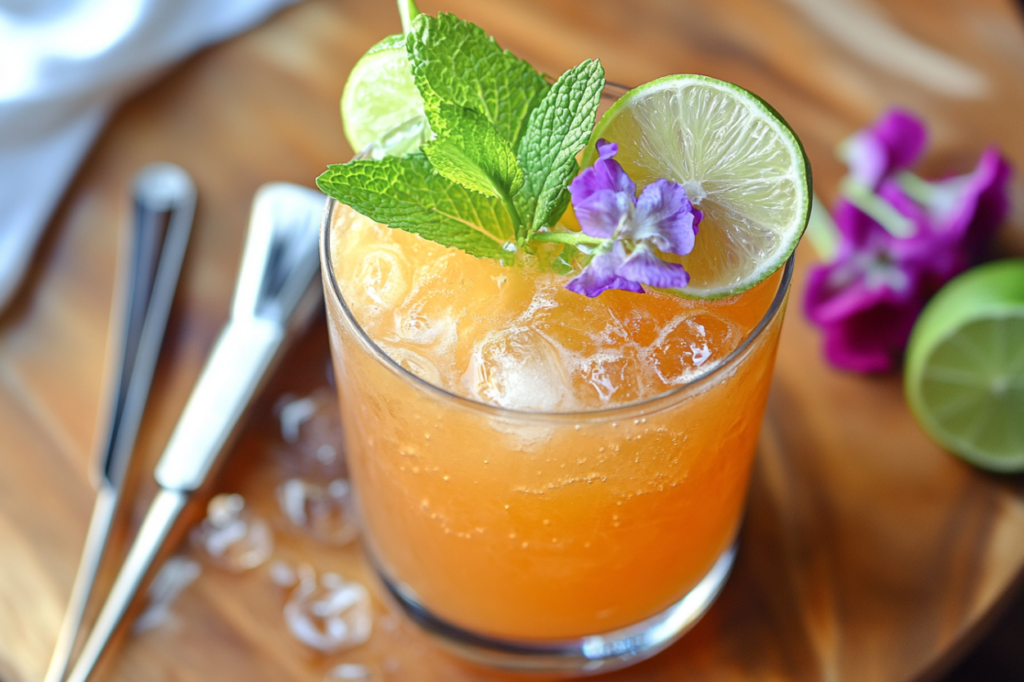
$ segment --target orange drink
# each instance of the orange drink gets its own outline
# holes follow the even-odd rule
[[[397,0],[404,30],[371,48],[353,68],[340,101],[348,139],[361,154],[349,163],[330,165],[316,183],[332,199],[322,225],[321,259],[332,349],[352,479],[367,550],[386,589],[405,613],[449,649],[478,662],[532,672],[579,674],[610,670],[652,656],[682,635],[713,603],[731,568],[793,266],[792,254],[807,224],[811,204],[810,169],[797,135],[764,100],[735,85],[694,73],[665,76],[628,91],[606,84],[602,62],[589,58],[552,80],[502,48],[481,29],[450,14],[420,15],[412,0]],[[602,112],[601,97],[615,100]]]
[[[334,201],[324,226],[322,258],[330,331],[351,469],[369,552],[397,597],[449,629],[500,642],[564,642],[673,617],[683,625],[650,647],[654,652],[670,642],[711,603],[729,568],[770,381],[792,263],[741,295],[714,301],[684,299],[668,294],[609,291],[593,299],[565,290],[565,277],[476,257],[379,224]]]

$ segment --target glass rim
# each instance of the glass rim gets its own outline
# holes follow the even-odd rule
[[[783,266],[783,273],[771,303],[758,323],[730,353],[711,369],[676,387],[649,397],[618,405],[587,410],[565,411],[548,411],[511,408],[488,403],[455,393],[432,383],[408,370],[393,359],[374,341],[354,317],[343,296],[335,274],[330,241],[334,211],[340,202],[328,196],[321,224],[320,256],[330,291],[326,295],[333,297],[346,321],[353,327],[360,342],[376,360],[402,379],[440,399],[458,404],[470,409],[508,418],[561,421],[574,419],[588,421],[606,418],[615,413],[634,411],[650,407],[654,411],[661,409],[655,405],[686,393],[696,393],[734,367],[780,313],[789,290],[793,276],[796,253],[795,249]]]

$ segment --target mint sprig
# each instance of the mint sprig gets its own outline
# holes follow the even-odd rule
[[[483,115],[512,146],[516,148],[530,113],[550,87],[541,75],[527,62],[504,50],[479,27],[442,12],[436,18],[421,14],[413,21],[406,43],[416,85],[424,100],[426,114],[435,132],[442,127],[440,108],[444,102],[471,109]]]
[[[587,60],[564,74],[552,86],[529,64],[506,51],[478,27],[445,13],[435,18],[418,13],[413,0],[398,0],[406,30],[405,44],[415,85],[423,101],[424,112],[435,137],[413,154],[330,166],[316,181],[322,191],[376,221],[479,256],[510,262],[515,249],[528,247],[530,241],[565,241],[552,233],[537,234],[560,217],[569,203],[568,185],[580,170],[575,158],[590,137],[605,79],[601,62]]]
[[[434,172],[428,159],[420,152],[401,157],[386,157],[378,161],[360,160],[332,166],[316,180],[320,189],[375,221],[416,234],[444,245],[458,248],[474,256],[492,258],[507,262],[512,258],[507,246],[515,237],[511,220],[500,200],[474,192]]]
[[[560,217],[568,202],[567,187],[579,170],[575,157],[587,142],[593,129],[597,108],[604,85],[604,71],[600,61],[587,60],[561,76],[529,116],[525,132],[518,146],[518,158],[527,178],[520,193],[516,197],[516,204],[527,227],[527,240],[541,228],[551,224]]]
[[[473,110],[444,102],[437,108],[437,138],[423,145],[423,150],[436,171],[448,179],[474,191],[500,199],[508,210],[517,234],[522,231],[520,219],[511,198],[523,187],[524,175],[511,146],[485,117]]]

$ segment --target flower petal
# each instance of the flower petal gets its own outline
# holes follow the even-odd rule
[[[638,241],[649,240],[662,252],[685,255],[692,251],[698,224],[703,217],[702,213],[694,209],[688,198],[684,187],[680,184],[661,178],[645,187],[637,201],[636,208],[629,228],[623,231],[622,237]]]
[[[923,307],[923,299],[919,298],[899,305],[891,304],[878,305],[825,327],[825,354],[830,363],[839,368],[862,373],[885,372],[895,368],[909,337],[914,321]]]
[[[574,178],[569,187],[574,207],[588,198],[597,191],[608,190],[625,193],[635,201],[636,187],[619,163],[613,159],[618,149],[616,144],[599,140],[597,146],[599,153],[599,159],[590,167],[583,170]]]
[[[619,267],[615,271],[619,276],[632,281],[662,288],[684,288],[689,282],[689,276],[682,265],[661,260],[646,244],[640,243]]]
[[[605,160],[612,159],[617,154],[618,148],[617,143],[612,143],[607,141],[602,138],[598,140],[595,146],[599,154],[599,160]]]
[[[616,272],[617,268],[625,261],[626,256],[624,248],[620,242],[615,242],[610,250],[596,255],[592,259],[582,272],[567,283],[566,288],[573,292],[591,297],[597,296],[607,289],[620,289],[637,293],[644,293],[643,289],[639,284],[619,276]]]
[[[855,314],[862,312],[891,299],[891,292],[882,287],[870,288],[864,285],[864,272],[851,261],[847,260],[812,269],[805,288],[804,306],[806,315],[812,322],[823,326],[837,323]]]
[[[1007,215],[1009,208],[1009,180],[1013,169],[995,147],[984,150],[974,170],[970,173],[932,183],[931,196],[925,207],[932,219],[938,231],[947,232],[962,243],[972,257],[980,256],[984,246]]]
[[[583,232],[588,235],[607,239],[612,237],[621,224],[626,221],[634,208],[632,199],[628,194],[608,189],[601,189],[591,194],[579,202],[574,201],[574,212]]]
[[[877,188],[880,182],[893,173],[909,168],[916,163],[923,152],[927,141],[927,132],[922,121],[909,112],[899,109],[891,109],[885,113],[871,126],[860,131],[840,145],[840,156],[850,167],[851,174],[859,181],[873,189]]]

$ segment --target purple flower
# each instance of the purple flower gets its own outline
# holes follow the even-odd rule
[[[1009,179],[1013,169],[995,147],[985,148],[974,170],[970,173],[929,183],[929,191],[919,198],[930,221],[938,231],[961,244],[960,259],[954,266],[958,273],[971,264],[979,261],[987,255],[987,247],[1000,224],[1009,211]]]
[[[622,242],[614,241],[608,251],[595,254],[586,268],[577,276],[568,282],[566,286],[570,291],[591,297],[595,297],[604,291],[612,288],[639,293],[644,293],[642,287],[636,282],[616,274],[617,270],[624,264],[627,258]]]
[[[907,169],[915,165],[923,152],[927,141],[927,132],[922,122],[912,114],[904,110],[892,109],[885,113],[871,126],[857,133],[839,146],[840,157],[849,165],[850,174],[855,180],[872,189],[876,189],[884,179],[899,171]]]
[[[922,230],[910,239],[898,239],[851,203],[841,199],[833,213],[841,235],[840,252],[833,263],[811,270],[805,294],[805,311],[811,321],[823,328],[825,335],[825,353],[829,361],[836,366],[858,372],[877,372],[891,370],[905,345],[914,321],[922,306],[920,283],[932,245],[928,243],[929,233]]]
[[[661,178],[646,186],[637,199],[635,184],[614,157],[619,149],[616,144],[598,140],[599,159],[593,166],[581,172],[569,186],[575,213],[584,234],[599,240],[590,263],[566,285],[572,291],[593,297],[610,288],[643,293],[642,284],[666,288],[683,288],[689,283],[689,277],[682,265],[661,260],[657,252],[685,255],[692,251],[702,213],[693,208],[682,185]]]
[[[877,196],[909,220],[915,230],[908,237],[897,237],[848,200],[841,198],[832,212],[839,235],[839,250],[833,262],[812,269],[806,288],[805,311],[809,318],[824,330],[826,357],[833,365],[856,372],[881,372],[893,369],[899,361],[915,321],[930,297],[947,281],[981,260],[994,233],[1008,211],[1008,184],[1011,168],[995,149],[987,149],[972,173],[929,183],[907,173],[891,174],[895,170],[902,170],[901,163],[893,164],[877,183]],[[916,157],[919,152],[901,158]]]

